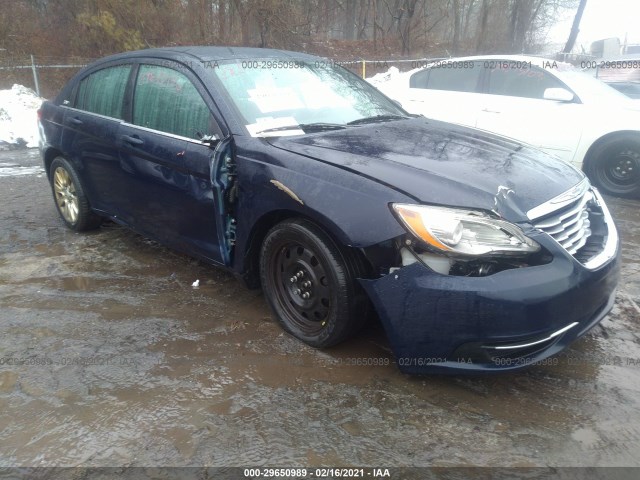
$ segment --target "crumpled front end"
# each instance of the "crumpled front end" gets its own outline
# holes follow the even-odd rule
[[[590,190],[576,200],[556,210],[540,209],[533,213],[541,215],[532,221],[530,234],[550,255],[550,261],[539,265],[510,268],[484,275],[470,276],[439,271],[418,260],[400,267],[377,279],[362,279],[361,283],[372,301],[386,330],[399,367],[404,373],[477,373],[515,370],[532,365],[558,353],[597,324],[612,308],[619,276],[619,240],[611,217],[597,192]]]

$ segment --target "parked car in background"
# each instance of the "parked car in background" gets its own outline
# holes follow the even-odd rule
[[[640,99],[640,83],[634,82],[628,81],[630,82],[622,81],[620,82],[617,81],[613,82],[604,82],[626,96],[634,100]]]
[[[632,99],[640,99],[640,55],[630,55],[608,60],[592,60],[583,62],[584,68],[594,69],[595,77]]]
[[[41,153],[58,211],[68,227],[79,232],[98,227],[104,217],[234,273],[250,286],[261,286],[276,318],[285,330],[315,348],[332,346],[358,332],[373,305],[387,332],[399,367],[406,372],[488,372],[519,369],[554,355],[597,324],[611,309],[619,273],[617,230],[603,200],[580,171],[537,150],[514,141],[475,130],[410,115],[359,77],[327,60],[299,53],[260,49],[200,47],[144,50],[108,57],[85,68],[66,85],[55,100],[44,102],[40,111]]]
[[[395,77],[390,81],[377,85],[381,91],[400,102],[407,111],[435,119],[478,128],[526,142],[584,170],[593,183],[609,194],[627,197],[638,197],[640,193],[640,109],[635,103],[614,89],[568,64],[530,56],[482,56],[450,59],[436,62]]]

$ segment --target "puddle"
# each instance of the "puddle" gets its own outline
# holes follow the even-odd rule
[[[12,164],[0,163],[0,177],[9,177],[16,176],[31,175],[44,174],[45,172],[43,167],[39,166],[23,166]]]
[[[621,290],[614,311],[599,327],[560,356],[557,364],[532,368],[517,374],[489,377],[410,377],[399,373],[380,325],[372,325],[353,341],[324,351],[313,350],[281,331],[259,291],[246,290],[229,274],[162,247],[111,223],[86,236],[67,231],[56,216],[46,179],[33,176],[0,178],[0,466],[97,466],[308,465],[414,465],[539,466],[640,465],[640,316],[636,307],[640,299],[640,215],[637,202],[609,200],[624,240]],[[32,152],[15,164],[37,162]],[[0,168],[17,168],[3,155]],[[198,290],[190,287],[195,279],[201,279]]]

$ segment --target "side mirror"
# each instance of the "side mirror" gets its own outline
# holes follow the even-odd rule
[[[563,88],[548,88],[544,90],[543,99],[561,102],[572,102],[574,99],[574,94],[567,90]]]

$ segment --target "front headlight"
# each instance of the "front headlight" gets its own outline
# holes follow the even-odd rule
[[[537,252],[540,248],[539,244],[525,235],[519,227],[509,222],[493,218],[485,213],[478,211],[430,206],[406,204],[392,204],[393,210],[409,232],[429,246],[439,251],[467,255],[506,254],[520,254]]]

